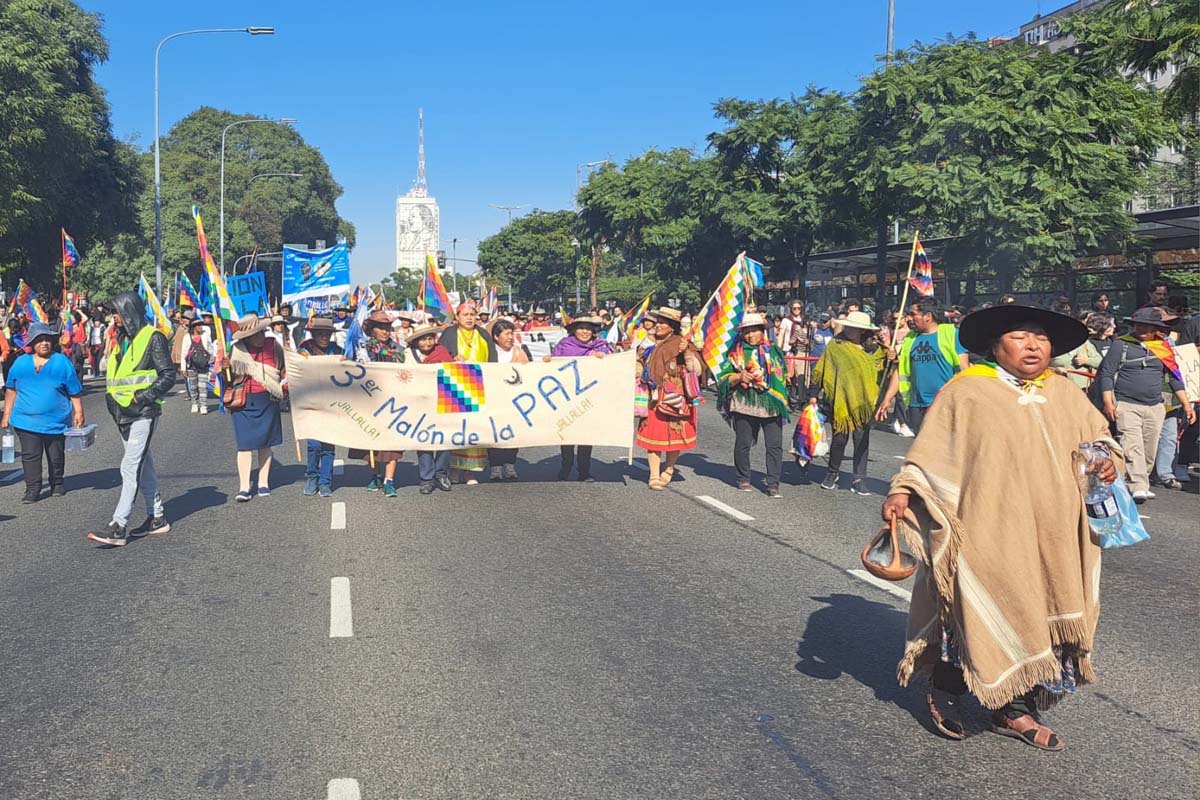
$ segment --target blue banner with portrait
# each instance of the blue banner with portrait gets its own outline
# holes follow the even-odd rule
[[[323,250],[313,251],[284,247],[282,269],[282,301],[289,302],[310,297],[326,297],[348,291],[351,286],[348,247],[344,242]]]

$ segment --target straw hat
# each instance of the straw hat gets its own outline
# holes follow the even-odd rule
[[[333,333],[336,329],[331,319],[323,317],[313,317],[308,323],[306,327],[308,331],[313,332],[323,331]]]
[[[657,320],[665,320],[679,324],[682,318],[682,313],[677,309],[666,307],[661,307],[648,315],[653,317]]]
[[[271,321],[259,318],[256,314],[248,314],[239,321],[237,330],[234,331],[231,338],[235,342],[253,335],[262,331],[269,327]]]
[[[867,313],[860,311],[853,311],[835,320],[840,327],[847,327],[870,331],[877,331],[879,327],[873,324],[870,317]]]
[[[442,330],[438,325],[432,324],[427,324],[413,329],[407,336],[407,341],[410,345],[414,345],[418,340],[426,336],[431,335],[439,336]]]
[[[572,328],[579,325],[589,325],[594,328],[598,328],[602,326],[603,322],[600,318],[591,316],[580,316],[568,321],[565,326],[568,331]]]
[[[738,327],[739,331],[745,330],[749,328],[766,328],[766,321],[764,315],[756,312],[745,313],[741,322]]]

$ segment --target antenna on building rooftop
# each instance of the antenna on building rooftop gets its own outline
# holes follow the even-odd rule
[[[423,109],[418,109],[418,169],[411,196],[418,197],[424,197],[428,196],[428,189],[426,177],[426,170],[425,153],[423,135]]]

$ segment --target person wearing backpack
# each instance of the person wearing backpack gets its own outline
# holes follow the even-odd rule
[[[186,375],[187,392],[192,402],[191,413],[208,414],[207,387],[209,370],[216,353],[210,330],[202,319],[194,319],[188,325],[188,336],[184,339],[180,351],[180,371]]]

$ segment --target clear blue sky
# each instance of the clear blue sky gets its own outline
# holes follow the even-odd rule
[[[506,217],[489,203],[556,209],[571,207],[577,164],[612,157],[620,162],[651,147],[702,146],[714,123],[710,104],[720,97],[767,98],[802,92],[807,84],[850,91],[884,49],[887,0],[843,0],[831,3],[767,0],[757,3],[608,0],[604,2],[409,2],[353,0],[175,3],[152,0],[80,0],[85,8],[102,14],[111,59],[97,71],[111,103],[116,134],[148,147],[153,137],[153,51],[158,39],[173,32],[204,27],[276,26],[275,37],[228,34],[183,37],[164,46],[160,79],[162,131],[200,105],[275,117],[294,116],[307,142],[321,149],[344,191],[338,209],[357,226],[358,244],[350,259],[356,280],[374,280],[391,272],[394,262],[394,197],[410,187],[416,172],[416,108],[425,108],[428,185],[440,204],[444,247],[457,236],[459,258],[473,258],[477,241],[498,231]],[[1056,3],[897,0],[896,45],[976,32],[979,36],[1014,35],[1018,26]]]

